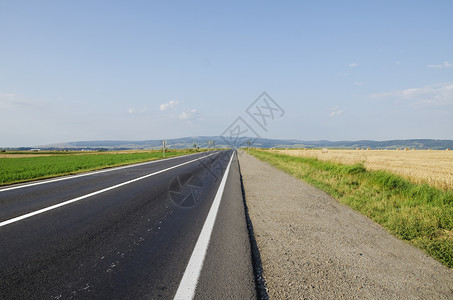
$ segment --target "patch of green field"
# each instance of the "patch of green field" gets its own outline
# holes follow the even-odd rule
[[[13,155],[32,156],[53,155],[68,155],[81,154],[98,153],[103,151],[0,151],[0,155]]]
[[[49,156],[35,156],[31,155],[26,157],[4,157],[0,158],[0,185],[4,185],[9,184],[64,175],[74,174],[99,169],[130,164],[154,160],[162,158],[162,151],[145,151],[147,152],[127,153],[101,152],[97,153],[81,154],[60,154]],[[170,150],[166,152],[166,157],[178,156],[195,152],[195,150]]]
[[[256,157],[273,165],[282,170],[315,186],[328,193],[341,202],[366,215],[384,227],[391,233],[423,250],[449,267],[453,269],[453,191],[449,190],[444,191],[425,184],[416,184],[391,173],[383,171],[368,171],[361,164],[347,165],[324,161],[313,158],[297,157],[272,153],[260,150],[249,150],[248,152]]]

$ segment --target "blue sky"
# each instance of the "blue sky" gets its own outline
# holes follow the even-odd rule
[[[299,1],[0,1],[0,147],[40,145],[67,141],[112,139],[117,140],[137,140],[171,138],[201,135],[219,135],[240,115],[263,137],[314,140],[402,139],[419,138],[453,139],[453,1]],[[286,111],[284,115],[272,121],[265,132],[244,111],[264,90]]]

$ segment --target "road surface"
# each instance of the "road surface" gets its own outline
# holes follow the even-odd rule
[[[173,299],[178,291],[178,297],[199,299],[230,298],[252,299],[256,297],[250,253],[250,246],[245,222],[237,158],[232,151],[201,153],[85,174],[28,184],[0,188],[0,299],[125,299]],[[206,255],[200,252],[193,256],[195,245],[200,243],[200,234],[211,212],[216,195],[220,196],[217,213],[213,217],[213,228],[208,229],[208,245]],[[197,255],[202,257],[199,280],[190,272],[188,265]],[[192,294],[184,290],[183,276],[196,283]],[[224,192],[219,191],[223,179]]]

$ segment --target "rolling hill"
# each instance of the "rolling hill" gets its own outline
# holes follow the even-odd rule
[[[349,141],[330,141],[326,140],[312,141],[307,141],[283,139],[272,139],[258,138],[251,143],[251,147],[272,148],[332,148],[351,149],[360,148],[383,149],[409,148],[424,149],[443,150],[447,148],[453,149],[453,140],[421,139],[394,140],[380,141],[369,140]],[[162,147],[162,140],[125,141],[117,140],[102,140],[98,141],[80,141],[38,146],[32,148],[48,149],[69,149],[78,149],[97,150],[102,149],[106,150],[133,149],[157,149]],[[184,148],[192,148],[195,141],[199,148],[208,148],[208,141],[213,140],[216,148],[228,148],[229,146],[226,140],[219,136],[192,136],[167,140],[167,147],[179,149]]]

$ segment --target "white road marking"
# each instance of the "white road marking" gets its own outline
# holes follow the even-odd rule
[[[188,154],[190,155],[177,156],[169,158],[163,159],[165,160],[159,159],[147,162],[140,163],[123,166],[117,167],[96,171],[75,175],[71,175],[54,179],[43,181],[14,186],[0,189],[0,193],[2,192],[34,186],[61,181],[82,177],[87,176],[103,173],[124,169],[134,167],[170,160],[187,156],[193,155],[195,154]]]
[[[195,295],[195,291],[204,261],[208,247],[218,211],[228,175],[234,154],[234,152],[231,157],[211,207],[202,229],[187,266],[174,298],[176,300],[189,299],[193,299]]]
[[[0,222],[0,227],[2,227],[19,221],[42,213],[64,206],[87,198],[118,188],[138,181],[167,171],[199,160],[204,159],[217,153],[212,153],[212,154],[183,163],[146,175],[142,176],[138,178],[121,183],[107,188],[90,193],[76,198],[59,203],[48,207],[13,218],[2,222]]]

